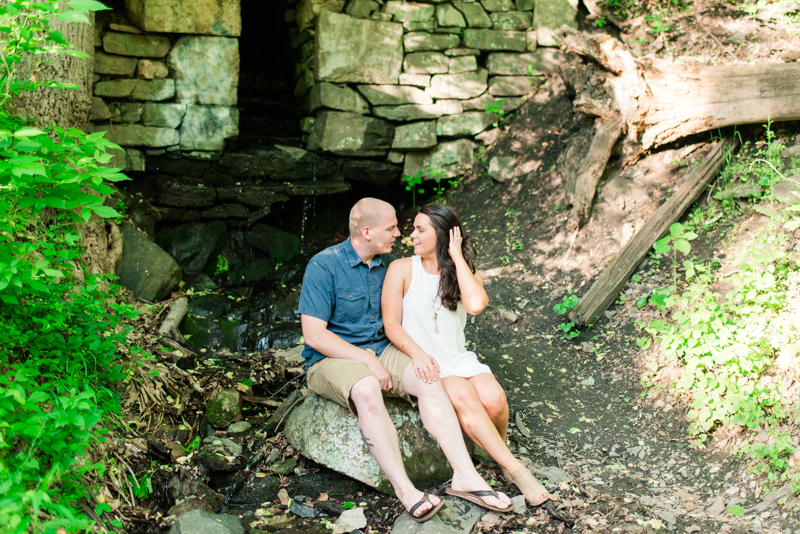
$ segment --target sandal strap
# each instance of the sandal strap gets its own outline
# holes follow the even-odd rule
[[[478,497],[485,497],[487,496],[498,497],[498,495],[496,491],[492,490],[479,490],[475,491],[471,491],[465,492],[463,493],[468,493]]]
[[[430,500],[430,495],[427,493],[423,493],[423,497],[415,504],[412,507],[409,511],[410,515],[415,517],[417,516],[414,516],[414,512],[422,505],[426,502],[433,504]]]

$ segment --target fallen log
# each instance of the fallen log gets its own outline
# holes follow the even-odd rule
[[[166,318],[161,325],[159,329],[159,335],[165,338],[171,339],[179,342],[186,343],[178,328],[180,323],[188,312],[188,299],[184,297],[177,299],[172,305]]]
[[[597,117],[605,117],[615,113],[621,118],[623,135],[623,165],[627,166],[637,160],[646,151],[694,134],[728,126],[800,119],[800,63],[756,65],[715,66],[682,65],[659,59],[635,58],[620,41],[603,34],[587,34],[564,26],[563,48],[565,52],[577,54],[592,61],[587,63],[574,57],[562,67],[561,76],[575,94],[573,104],[576,111]],[[577,204],[572,217],[583,226],[588,218],[577,210],[587,209]],[[605,167],[608,157],[603,162],[590,161],[596,154],[589,153],[583,162]]]
[[[631,239],[606,268],[584,296],[569,314],[570,319],[578,325],[583,326],[592,323],[603,314],[617,297],[625,284],[656,241],[665,235],[671,225],[678,221],[683,214],[709,185],[725,162],[726,157],[736,146],[736,140],[724,139],[714,145],[701,164],[687,180],[681,189],[669,198]]]

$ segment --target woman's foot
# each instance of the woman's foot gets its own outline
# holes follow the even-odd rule
[[[527,503],[534,507],[540,506],[551,498],[545,487],[533,476],[527,468],[521,464],[514,472],[510,472],[501,466],[502,472],[507,482],[515,484],[524,495]]]
[[[488,492],[494,492],[484,479],[475,470],[474,475],[454,475],[453,479],[450,486],[453,491],[470,493],[487,491]],[[509,497],[503,493],[496,493],[496,495],[487,495],[481,496],[481,500],[492,507],[504,510],[511,506],[511,501]]]
[[[411,490],[402,494],[398,493],[397,496],[407,513],[412,516],[415,520],[423,517],[442,503],[441,499],[434,495],[424,493],[413,487]]]

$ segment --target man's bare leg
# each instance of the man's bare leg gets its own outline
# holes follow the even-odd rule
[[[406,474],[400,450],[397,432],[386,409],[378,380],[371,376],[359,380],[351,389],[350,397],[357,410],[359,426],[365,443],[392,485],[397,496],[405,508],[409,510],[423,498],[423,492],[416,489]],[[430,496],[431,502],[425,502],[415,510],[414,515],[421,516],[441,501],[437,496]]]
[[[451,487],[457,491],[470,491],[491,490],[491,488],[476,470],[467,451],[460,426],[456,414],[440,380],[427,384],[417,378],[410,364],[404,370],[404,385],[407,392],[417,398],[422,419],[426,428],[438,442],[454,471]],[[498,497],[484,497],[483,499],[487,504],[501,508],[507,508],[511,501],[505,494],[499,492]]]

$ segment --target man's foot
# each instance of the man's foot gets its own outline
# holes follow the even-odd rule
[[[412,488],[412,490],[402,495],[398,493],[398,498],[408,514],[414,519],[419,522],[425,521],[434,515],[443,504],[443,500],[434,495],[428,494]]]
[[[473,493],[486,491],[491,493],[481,497],[481,500],[488,506],[503,510],[508,509],[511,505],[511,501],[509,497],[503,493],[495,493],[482,477],[474,470],[474,474],[462,475],[454,475],[451,485],[451,489],[456,492]]]

